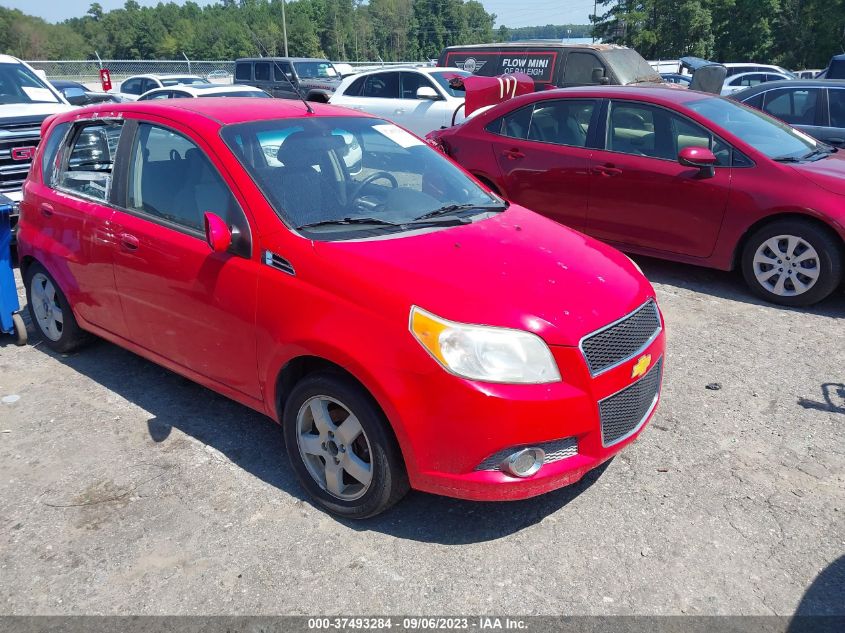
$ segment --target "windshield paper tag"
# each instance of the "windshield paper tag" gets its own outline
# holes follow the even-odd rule
[[[32,101],[45,102],[50,102],[54,103],[58,101],[54,94],[49,90],[45,88],[41,88],[26,86],[20,86],[24,92]]]
[[[381,124],[372,126],[375,130],[404,148],[408,148],[417,145],[423,145],[423,142],[406,131],[400,128],[390,124]]]

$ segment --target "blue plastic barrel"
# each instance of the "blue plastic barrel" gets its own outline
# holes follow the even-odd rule
[[[17,343],[22,345],[26,343],[26,330],[22,318],[18,313],[20,308],[12,266],[10,245],[12,237],[10,217],[14,203],[4,195],[0,194],[0,333],[16,335]]]

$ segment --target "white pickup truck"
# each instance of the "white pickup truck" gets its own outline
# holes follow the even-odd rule
[[[21,187],[27,175],[35,149],[40,140],[40,128],[43,121],[50,115],[72,109],[64,97],[25,62],[7,55],[0,55],[0,192],[17,203],[21,198]],[[16,222],[16,212],[12,211],[12,222]]]

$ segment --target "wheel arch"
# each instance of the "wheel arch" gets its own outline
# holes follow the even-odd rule
[[[845,238],[828,222],[814,215],[799,211],[785,211],[759,219],[747,228],[738,240],[731,259],[731,269],[736,269],[740,266],[742,259],[742,254],[749,239],[757,230],[774,222],[784,220],[798,220],[810,223],[823,230],[833,237],[839,246],[840,253],[845,257]]]

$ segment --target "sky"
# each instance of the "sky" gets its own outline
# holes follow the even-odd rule
[[[497,15],[497,26],[503,24],[511,27],[569,23],[588,24],[588,16],[593,10],[593,0],[480,0],[487,11]],[[0,6],[19,9],[26,13],[40,17],[51,22],[58,22],[73,17],[80,17],[84,15],[93,0],[0,0]],[[124,0],[98,0],[105,11],[120,8],[124,5]],[[159,0],[137,0],[142,5],[157,5]],[[201,5],[211,4],[214,0],[194,0]],[[182,0],[174,0],[179,4],[183,4]]]

